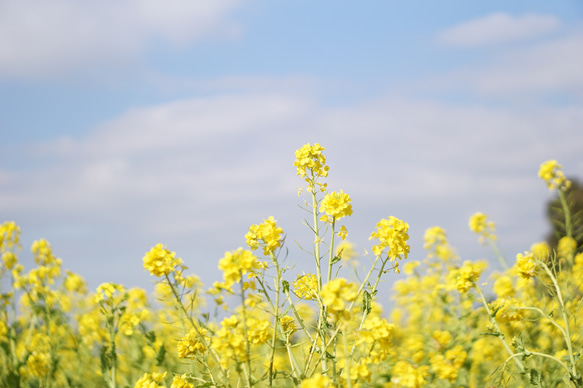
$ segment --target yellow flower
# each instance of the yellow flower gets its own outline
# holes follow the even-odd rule
[[[330,388],[334,387],[332,381],[329,377],[320,375],[321,374],[317,374],[309,378],[303,380],[300,386],[300,388]]]
[[[184,374],[180,376],[174,376],[171,388],[192,388],[195,386],[187,380],[187,376]]]
[[[469,261],[465,261],[463,265],[457,272],[456,283],[456,287],[460,293],[465,293],[475,286],[475,283],[478,279],[486,265],[482,262],[475,263],[475,264]]]
[[[377,230],[371,234],[369,240],[374,239],[379,240],[379,244],[373,246],[373,251],[376,256],[380,256],[383,252],[385,248],[389,247],[388,256],[392,261],[398,258],[407,258],[410,248],[407,242],[409,225],[401,220],[391,215],[388,219],[384,219],[377,223]]]
[[[16,248],[20,248],[20,237],[21,231],[19,227],[12,221],[6,222],[0,225],[0,252],[4,253],[9,250],[12,250]]]
[[[316,142],[313,146],[308,143],[303,146],[295,152],[296,160],[293,165],[297,167],[297,176],[306,177],[310,173],[316,176],[327,177],[329,168],[326,164],[326,158],[321,152],[326,149]]]
[[[155,372],[151,374],[146,373],[138,380],[134,386],[134,388],[165,388],[164,382],[167,372],[161,373],[157,373]]]
[[[424,237],[424,249],[429,251],[428,258],[437,257],[443,261],[447,261],[456,257],[456,255],[453,249],[448,242],[446,233],[444,229],[438,226],[434,226],[426,230]]]
[[[349,307],[347,305],[357,299],[357,286],[353,283],[349,283],[343,278],[336,278],[323,286],[321,293],[323,304],[327,307],[330,312],[334,314],[342,312]]]
[[[494,284],[493,288],[495,293],[501,298],[510,297],[515,294],[515,290],[513,285],[512,280],[509,276],[500,276]]]
[[[550,160],[541,164],[538,174],[540,178],[541,178],[546,182],[549,189],[552,190],[556,188],[561,190],[565,190],[569,188],[571,183],[570,181],[566,179],[562,171],[561,170],[562,166],[555,160]]]
[[[257,225],[253,225],[249,228],[249,232],[245,235],[246,243],[252,250],[256,250],[259,246],[261,241],[263,244],[263,251],[266,256],[275,251],[275,249],[281,247],[281,244],[283,229],[276,226],[275,218],[271,216],[261,224]]]
[[[17,262],[17,257],[15,253],[14,255],[14,252],[9,251],[2,253],[2,262],[3,262],[6,269],[11,270]]]
[[[557,256],[569,260],[575,254],[577,247],[577,243],[575,239],[571,237],[565,236],[559,240],[557,248]]]
[[[114,299],[118,299],[119,294],[124,293],[125,290],[123,286],[113,283],[103,283],[98,286],[95,297],[95,302],[99,304],[99,303],[104,302],[109,305],[118,303],[122,300],[114,301]]]
[[[425,377],[429,376],[428,366],[422,366],[416,367],[412,365],[405,361],[398,361],[393,368],[393,374],[391,380],[391,382],[395,383],[399,387],[416,388],[420,388],[426,385]]]
[[[348,234],[346,227],[343,225],[342,225],[339,232],[337,232],[337,236],[341,238],[343,240],[345,240],[347,236],[347,232]]]
[[[545,242],[544,241],[542,242],[536,243],[531,246],[530,250],[535,258],[539,260],[545,260],[550,256],[551,252],[549,245]]]
[[[309,300],[316,299],[318,291],[318,280],[315,274],[305,274],[303,275],[298,275],[296,281],[293,282],[294,291],[297,297],[302,299]]]
[[[80,294],[86,294],[86,283],[84,279],[79,275],[74,273],[67,270],[67,276],[64,281],[64,286],[68,291],[73,292]]]
[[[177,345],[179,358],[183,359],[186,358],[193,358],[198,355],[203,354],[207,349],[201,341],[200,336],[193,327],[188,334],[179,341]],[[202,334],[205,341],[208,344],[209,341],[208,332],[205,328],[200,328],[197,330]]]
[[[526,251],[523,255],[519,253],[516,258],[516,271],[519,276],[526,279],[531,278],[536,276],[539,266],[536,262],[532,253]]]
[[[469,225],[470,229],[476,233],[480,236],[480,241],[484,242],[485,239],[489,239],[496,240],[495,231],[495,223],[487,221],[487,215],[481,212],[477,212],[470,218]]]
[[[327,214],[322,217],[322,221],[331,223],[336,220],[340,219],[346,216],[351,216],[353,212],[352,209],[351,200],[349,195],[340,190],[340,192],[334,192],[327,194],[323,199],[319,211]]]
[[[266,264],[257,260],[251,251],[245,250],[243,248],[239,248],[235,251],[231,252],[226,252],[224,257],[219,262],[219,269],[223,271],[223,275],[225,282],[225,286],[229,287],[235,283],[241,281],[241,276],[248,273],[255,274],[267,267]]]
[[[159,277],[167,275],[175,270],[178,265],[183,268],[181,259],[175,257],[175,252],[172,252],[167,249],[161,244],[156,244],[150,251],[146,253],[143,259],[145,269],[149,271],[153,275]]]

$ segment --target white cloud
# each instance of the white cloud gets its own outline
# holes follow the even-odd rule
[[[206,1],[172,0],[162,2],[154,0],[137,0],[117,1],[113,0],[91,1],[60,0],[47,2],[41,0],[21,1],[0,0],[0,75],[25,77],[58,74],[81,68],[98,68],[103,65],[114,65],[135,58],[154,40],[165,40],[177,45],[184,45],[210,35],[230,35],[237,33],[238,27],[229,18],[229,13],[239,4],[241,0],[220,0]]]
[[[522,40],[542,36],[550,33],[558,29],[561,25],[560,21],[554,16],[550,15],[545,15],[527,14],[518,18],[505,13],[495,13],[484,17],[461,23],[444,31],[439,35],[439,39],[442,43],[453,46],[470,47],[476,47]]]

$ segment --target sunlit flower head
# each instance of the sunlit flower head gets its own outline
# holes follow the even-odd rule
[[[246,243],[253,250],[257,250],[259,246],[263,246],[264,255],[268,255],[276,250],[274,249],[281,247],[283,228],[277,227],[275,218],[271,216],[267,219],[264,222],[258,225],[253,225],[249,228],[249,232],[245,235]]]
[[[555,160],[550,160],[541,164],[538,174],[540,178],[544,180],[550,190],[556,189],[565,190],[569,188],[571,183],[569,180],[567,180],[562,171],[562,166]]]
[[[305,274],[303,275],[298,275],[296,281],[293,282],[294,292],[298,298],[308,300],[317,299],[318,289],[318,280],[315,274]]]
[[[473,231],[480,236],[480,241],[483,242],[488,239],[492,240],[496,240],[495,229],[495,223],[487,220],[488,217],[485,213],[477,212],[470,218],[469,223],[469,228]]]
[[[161,244],[156,244],[150,251],[146,253],[143,259],[144,267],[147,270],[153,275],[159,277],[167,275],[175,271],[177,267],[184,268],[182,265],[182,259],[175,257],[176,254],[167,249]]]
[[[346,216],[351,216],[353,212],[352,209],[351,200],[349,195],[340,190],[340,192],[332,192],[328,194],[323,198],[319,211],[326,214],[322,218],[323,221],[332,223],[333,220],[338,220]]]
[[[266,264],[258,260],[251,251],[245,250],[241,247],[236,250],[231,252],[226,252],[224,257],[219,262],[219,268],[223,273],[225,284],[228,287],[236,283],[241,281],[242,275],[249,273],[253,275],[266,268]]]
[[[296,160],[293,165],[297,167],[297,175],[304,177],[312,175],[316,176],[327,177],[329,168],[326,164],[326,159],[322,152],[325,148],[318,143],[313,144],[307,143],[295,152]]]
[[[526,279],[535,277],[537,273],[539,266],[535,259],[533,254],[529,252],[525,252],[524,255],[520,253],[516,255],[516,264],[515,268],[518,275],[521,277]]]
[[[389,248],[387,254],[392,261],[398,258],[406,259],[410,250],[410,247],[407,242],[409,238],[408,233],[409,225],[401,220],[391,215],[388,219],[384,219],[377,223],[377,230],[370,235],[370,240],[375,239],[379,241],[379,244],[373,246],[373,252],[376,256],[380,256],[386,248]]]
[[[485,268],[486,264],[482,262],[473,263],[469,261],[465,261],[463,265],[457,272],[456,283],[456,287],[460,293],[465,293],[475,286],[476,281],[478,280],[482,272]]]

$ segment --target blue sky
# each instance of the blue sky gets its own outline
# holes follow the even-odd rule
[[[423,259],[422,236],[426,227],[444,226],[463,260],[494,258],[467,228],[468,217],[481,210],[497,223],[501,250],[510,261],[547,233],[543,205],[551,195],[537,176],[538,166],[547,159],[558,159],[568,176],[581,177],[583,134],[583,6],[580,1],[446,2],[420,1],[293,1],[242,0],[92,1],[59,0],[55,2],[0,0],[0,216],[17,222],[23,230],[23,261],[30,263],[29,246],[37,238],[47,238],[66,267],[85,276],[93,288],[105,280],[149,288],[152,280],[141,268],[142,255],[159,241],[169,246],[209,285],[220,276],[216,266],[223,253],[243,245],[247,227],[273,215],[287,234],[290,262],[298,262],[297,272],[312,270],[310,259],[295,248],[294,240],[308,245],[311,240],[302,225],[297,188],[302,183],[293,169],[294,151],[307,142],[323,144],[331,169],[328,186],[351,194],[355,214],[345,223],[359,252],[370,249],[368,238],[378,220],[393,214],[411,224],[412,260]]]

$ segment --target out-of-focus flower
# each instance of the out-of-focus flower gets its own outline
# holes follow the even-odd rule
[[[549,189],[551,190],[555,189],[564,190],[568,189],[570,187],[571,183],[564,175],[561,169],[563,167],[555,160],[549,160],[541,164],[538,174],[546,183]]]
[[[371,234],[370,239],[376,239],[380,242],[372,248],[375,255],[380,256],[386,248],[389,248],[387,254],[389,258],[393,261],[398,258],[402,258],[406,259],[410,250],[410,247],[407,242],[409,238],[408,233],[409,225],[401,220],[391,215],[388,219],[384,219],[377,223],[377,230]]]

